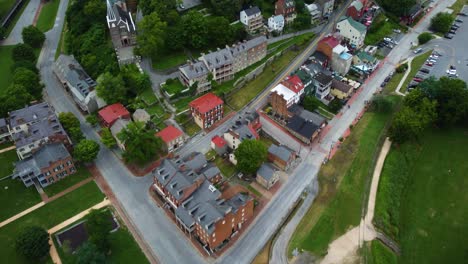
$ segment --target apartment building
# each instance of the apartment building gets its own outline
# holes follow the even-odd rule
[[[320,72],[313,76],[314,84],[316,88],[315,90],[316,92],[316,97],[322,100],[323,99],[327,97],[330,93],[331,85],[333,79],[334,78],[321,72]]]
[[[247,32],[250,33],[255,33],[259,31],[263,26],[263,17],[260,10],[257,6],[255,6],[241,11],[240,14],[240,21],[245,27]]]
[[[232,47],[227,47],[230,51],[234,60],[234,64],[233,65],[235,74],[236,73],[261,60],[267,55],[267,40],[265,36],[261,36],[248,41],[240,42],[231,46]]]
[[[219,97],[212,93],[208,93],[196,99],[189,103],[191,114],[194,119],[195,123],[203,129],[206,129],[210,127],[218,121],[222,119],[224,114],[223,107],[224,102]]]
[[[15,167],[13,175],[13,179],[21,179],[26,187],[29,187],[35,183],[38,183],[41,187],[45,187],[64,178],[76,172],[73,160],[70,154],[62,143],[51,143],[44,146],[27,158],[19,161],[15,163]]]
[[[366,26],[357,21],[350,17],[341,17],[339,22],[336,25],[336,31],[340,33],[343,37],[351,46],[355,48],[359,48],[363,45],[367,30]]]
[[[275,4],[275,15],[283,15],[284,18],[286,22],[286,24],[293,22],[296,17],[296,13],[295,4],[294,0],[277,0]]]
[[[202,54],[199,60],[203,61],[208,69],[212,73],[213,78],[216,82],[221,83],[233,79],[235,74],[234,69],[233,62],[234,64],[234,59],[231,53],[228,48],[220,49],[218,47],[217,51],[206,54]]]
[[[179,79],[182,84],[187,87],[190,87],[196,83],[197,83],[197,94],[202,93],[211,89],[211,82],[207,79],[210,72],[203,61],[191,62],[193,61],[188,61],[188,63],[184,65],[179,68]]]
[[[160,137],[165,144],[164,147],[166,152],[172,152],[176,150],[181,146],[183,145],[185,141],[185,137],[183,132],[177,128],[171,125],[170,125],[159,132],[155,134],[155,136]]]

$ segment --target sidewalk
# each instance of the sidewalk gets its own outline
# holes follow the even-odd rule
[[[15,215],[11,217],[0,223],[0,228],[18,219],[27,214],[45,205],[47,203],[43,202],[41,202],[37,204]]]
[[[401,64],[408,63],[408,67],[404,75],[400,81],[400,82],[395,90],[395,91],[398,95],[405,96],[405,94],[400,92],[400,90],[401,88],[408,76],[411,71],[411,67],[412,61],[414,58],[415,57],[411,57]]]
[[[16,148],[13,144],[13,146],[8,147],[0,150],[0,153],[2,153],[15,149]]]

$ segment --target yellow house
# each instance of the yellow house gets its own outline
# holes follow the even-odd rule
[[[338,98],[342,100],[350,97],[353,91],[353,87],[343,82],[334,79],[332,80],[331,89],[331,94]]]

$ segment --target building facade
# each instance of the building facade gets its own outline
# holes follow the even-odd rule
[[[208,93],[190,102],[189,105],[192,117],[194,118],[195,123],[203,129],[210,128],[214,124],[222,119],[224,115],[223,104],[225,103],[218,97],[212,93]]]
[[[127,9],[125,1],[117,0],[113,4],[111,0],[106,0],[107,8],[107,13],[106,18],[108,27],[111,37],[112,43],[117,52],[117,58],[120,65],[129,64],[134,62],[136,58],[133,53],[133,48],[136,44],[136,35],[137,37],[136,27],[131,14]]]
[[[273,186],[274,186],[277,181],[278,183],[279,177],[279,171],[273,167],[273,165],[269,163],[263,163],[260,167],[256,174],[256,181],[262,186],[267,189],[269,189]]]
[[[268,152],[268,160],[279,168],[285,171],[289,170],[292,166],[297,157],[295,152],[283,145],[278,146],[274,144],[273,144],[269,147]]]
[[[285,24],[285,20],[283,15],[280,14],[280,15],[271,16],[268,20],[268,27],[270,31],[282,32],[284,28]]]
[[[320,72],[313,77],[315,88],[316,86],[315,92],[316,90],[316,97],[322,100],[323,99],[327,97],[330,93],[331,85],[332,81],[332,77],[321,72]]]
[[[359,48],[363,45],[367,30],[366,26],[356,21],[350,17],[342,17],[340,21],[336,25],[336,31],[339,32],[348,43],[355,48]]]
[[[328,17],[333,13],[334,7],[334,0],[318,0],[314,2],[319,5],[322,9],[322,16],[324,17]]]
[[[185,137],[183,132],[177,128],[171,125],[170,125],[159,132],[155,134],[155,136],[160,137],[164,143],[164,147],[166,152],[172,152],[176,150],[183,145],[185,141]]]
[[[245,27],[247,32],[250,33],[254,33],[259,31],[263,26],[263,17],[260,10],[257,6],[255,6],[241,11],[240,14],[240,21]]]
[[[286,24],[293,22],[296,17],[296,13],[295,4],[294,0],[277,0],[275,4],[275,15],[283,15],[283,16],[285,20]]]
[[[361,0],[354,0],[350,5],[347,10],[346,15],[353,18],[353,19],[358,21],[362,16],[364,12],[364,6]]]

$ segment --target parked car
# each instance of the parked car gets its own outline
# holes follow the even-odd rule
[[[445,34],[444,37],[448,39],[452,39],[454,35],[449,33]]]
[[[442,54],[436,51],[433,51],[432,55],[433,54],[438,56],[442,56]]]
[[[436,60],[431,58],[427,60],[430,62],[435,63],[438,61]]]
[[[418,54],[422,52],[424,50],[422,48],[418,48],[413,51],[414,54]]]
[[[421,78],[415,78],[417,77],[413,78],[413,82],[414,81],[418,83],[422,82],[424,80]]]
[[[435,59],[435,60],[439,58],[440,57],[434,54],[432,54],[428,57],[431,59]]]
[[[430,73],[430,69],[425,68],[421,68],[420,71],[421,72],[428,74]]]
[[[456,23],[452,25],[451,28],[456,28],[457,30],[460,26],[460,25]]]
[[[462,23],[463,23],[463,20],[459,19],[456,19],[455,22]]]
[[[455,35],[456,34],[456,30],[451,29],[448,33]]]
[[[385,81],[381,83],[380,87],[382,88],[386,86],[387,82],[385,82]]]
[[[464,17],[468,16],[467,14],[463,12],[460,12],[456,15],[464,16]]]
[[[431,67],[435,64],[431,62],[426,62],[425,65]]]
[[[391,76],[387,76],[384,81],[385,82],[389,82],[391,78]]]
[[[393,32],[396,33],[400,34],[401,32],[401,30],[399,29],[393,29]]]

